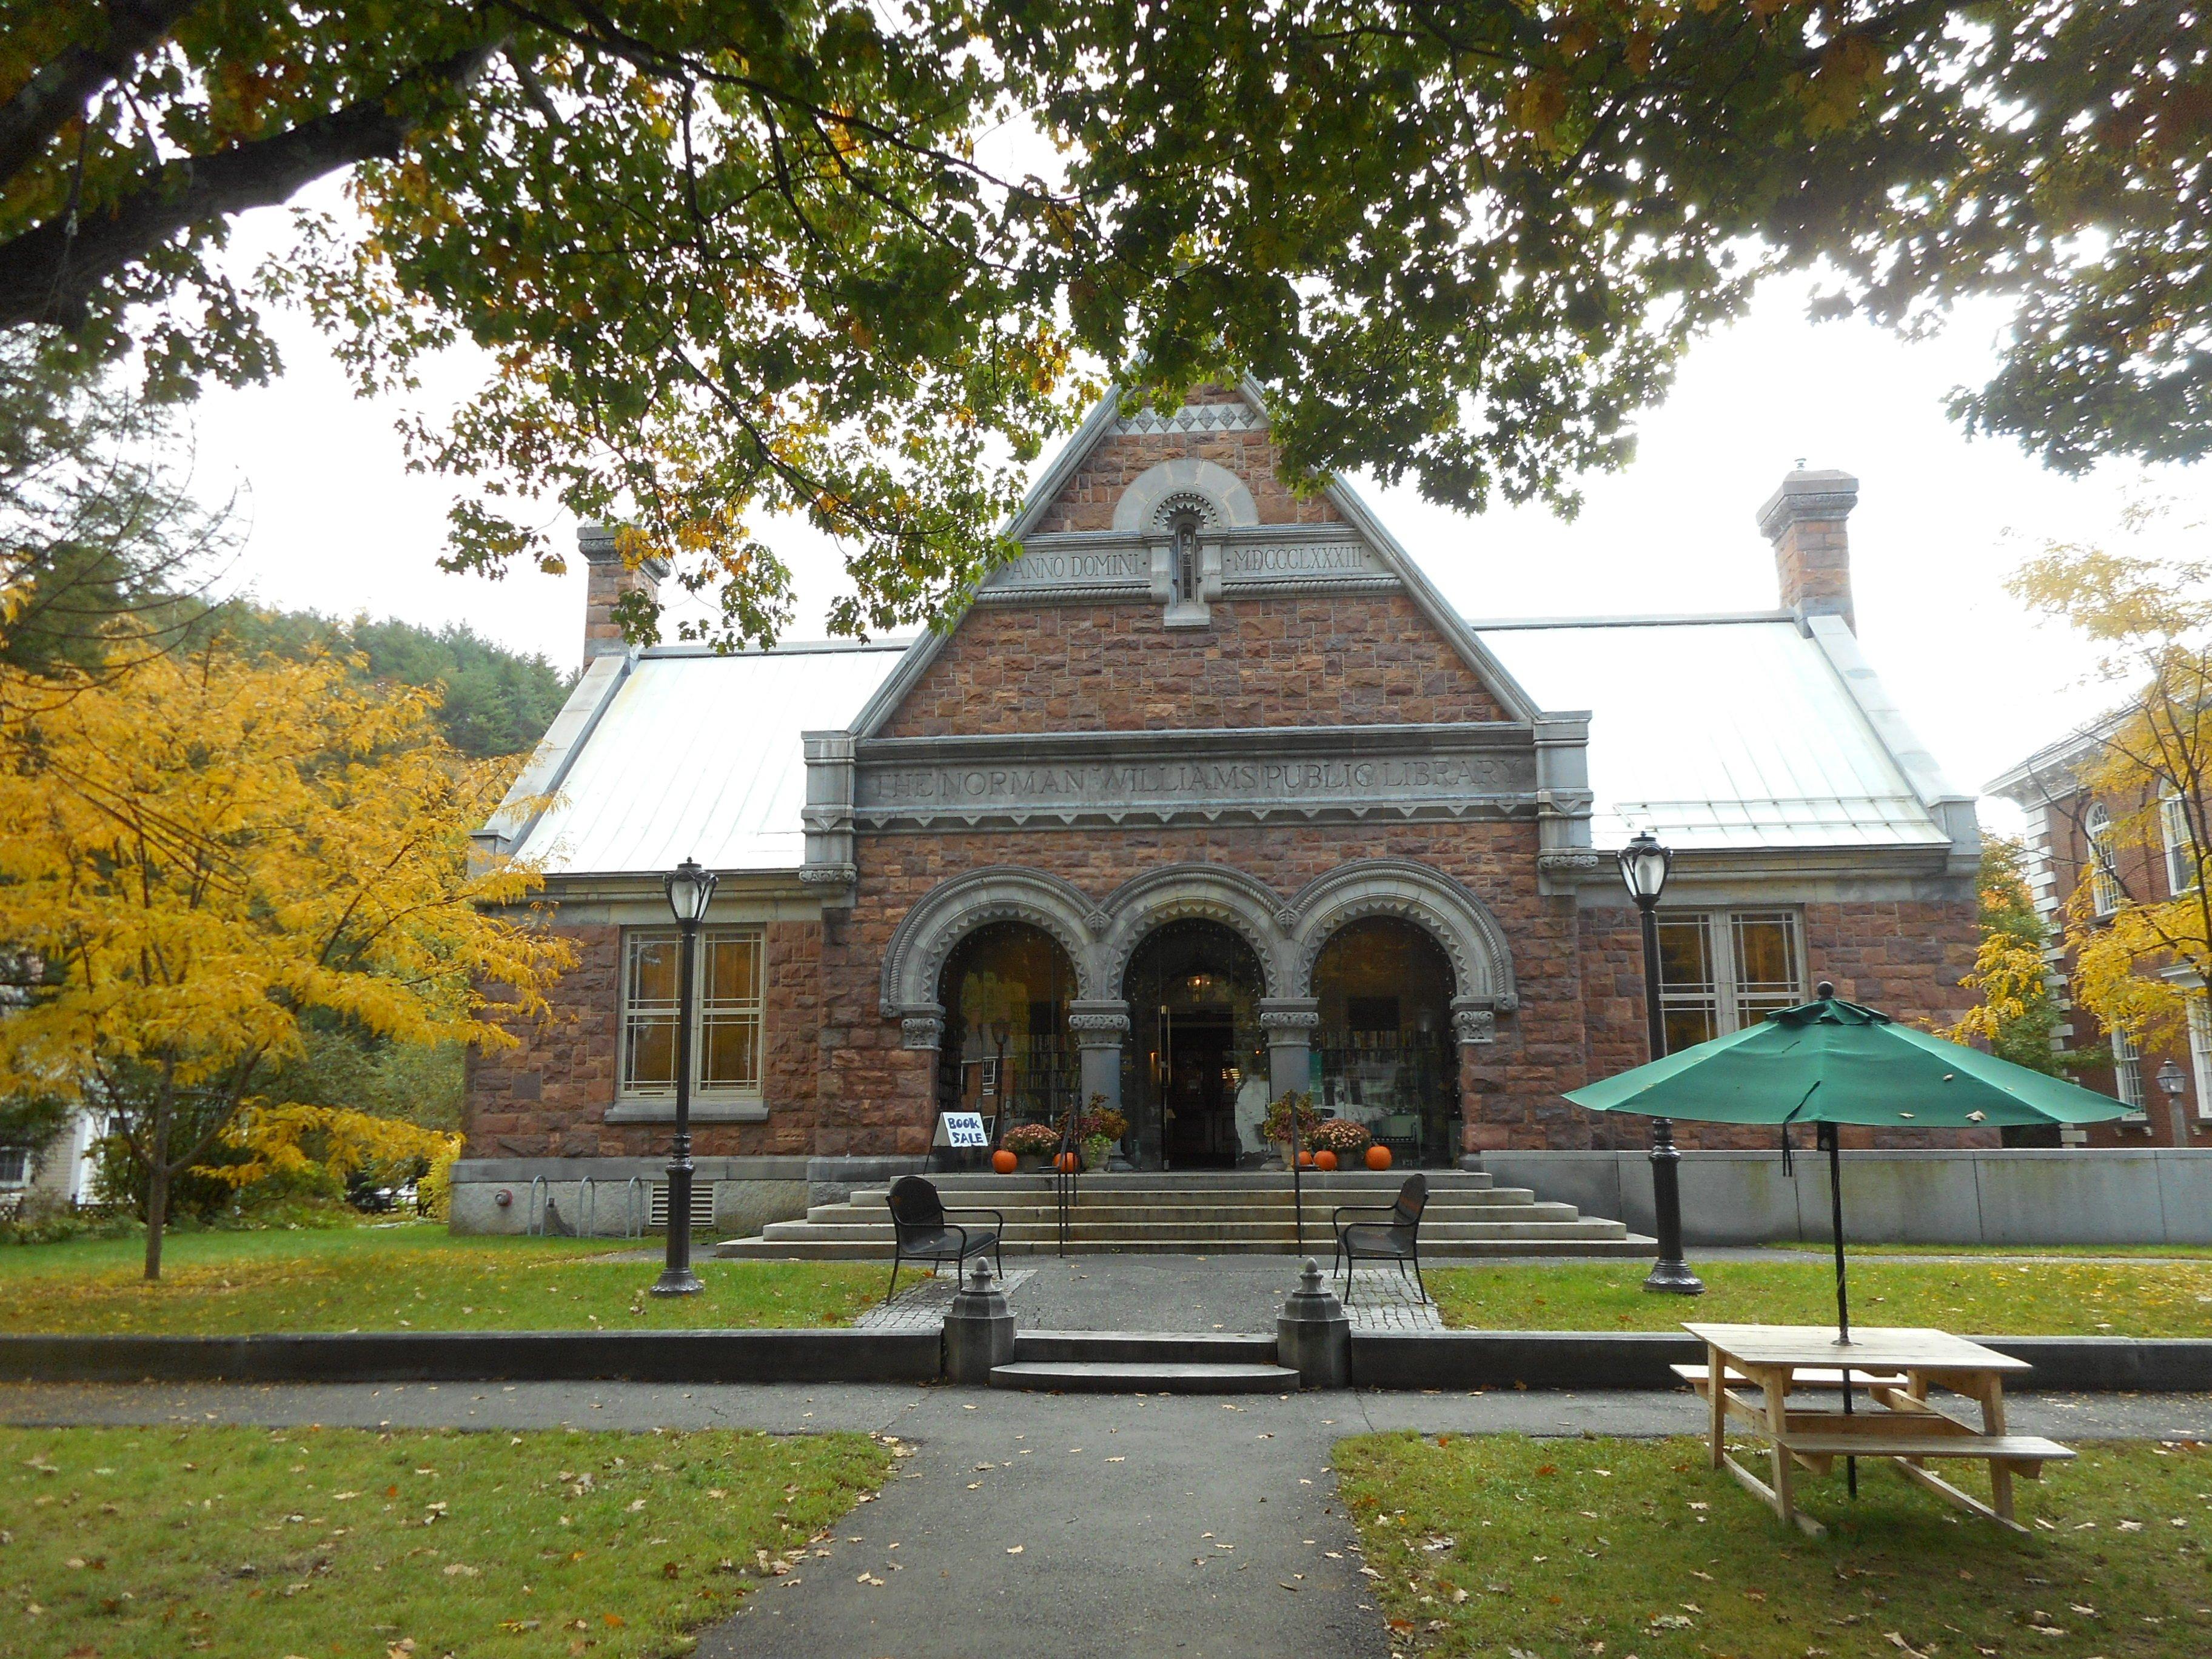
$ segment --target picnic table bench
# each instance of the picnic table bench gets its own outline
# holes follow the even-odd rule
[[[2039,1479],[2045,1462],[2072,1459],[2074,1452],[2051,1439],[2008,1432],[2002,1398],[2003,1378],[2029,1371],[2028,1364],[1940,1330],[1909,1328],[1857,1329],[1845,1346],[1835,1328],[1691,1324],[1684,1327],[1707,1346],[1708,1364],[1673,1368],[1709,1404],[1711,1467],[1726,1469],[1784,1519],[1819,1537],[1826,1528],[1795,1507],[1793,1487],[1798,1465],[1825,1475],[1837,1457],[1887,1457],[1905,1477],[1977,1515],[2022,1532],[2013,1514],[2012,1478]],[[1929,1460],[1985,1460],[1990,1467],[1992,1503],[1985,1504],[1929,1470]],[[1854,1401],[1861,1392],[1878,1410],[1862,1413],[1789,1407],[1793,1390],[1843,1391],[1847,1373]],[[1724,1439],[1731,1424],[1768,1444],[1772,1482],[1761,1480],[1728,1453]],[[1963,1395],[1981,1407],[1978,1425],[1930,1403],[1928,1391],[1937,1385]]]

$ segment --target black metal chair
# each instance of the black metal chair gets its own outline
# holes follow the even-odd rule
[[[1359,1257],[1396,1262],[1402,1279],[1410,1262],[1413,1280],[1425,1303],[1427,1298],[1419,1261],[1419,1230],[1429,1194],[1425,1176],[1416,1172],[1404,1182],[1395,1202],[1391,1206],[1340,1206],[1333,1212],[1332,1228],[1336,1238],[1336,1252],[1332,1262],[1332,1278],[1339,1258],[1344,1262],[1345,1301],[1352,1297],[1354,1265]],[[1361,1215],[1388,1216],[1387,1222],[1346,1222],[1345,1217]]]
[[[908,1259],[936,1264],[951,1260],[962,1267],[969,1257],[988,1252],[995,1257],[1001,1279],[1004,1275],[1001,1241],[1006,1224],[1003,1214],[996,1209],[965,1206],[956,1212],[993,1216],[996,1227],[971,1229],[950,1222],[937,1187],[919,1176],[907,1176],[894,1182],[886,1195],[896,1236],[893,1272],[884,1300],[890,1300],[902,1263]]]

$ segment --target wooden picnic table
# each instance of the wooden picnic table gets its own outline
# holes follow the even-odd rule
[[[1707,1365],[1673,1368],[1709,1402],[1711,1467],[1726,1468],[1783,1517],[1816,1537],[1826,1528],[1796,1508],[1792,1489],[1796,1465],[1826,1475],[1838,1457],[1887,1457],[1903,1475],[1972,1513],[2022,1532],[2013,1514],[2012,1478],[2039,1479],[2044,1462],[2072,1459],[2074,1452],[2052,1440],[2008,1432],[2002,1396],[2003,1379],[2028,1372],[2029,1364],[1940,1330],[1911,1328],[1855,1328],[1846,1346],[1835,1328],[1689,1323],[1684,1328],[1706,1346]],[[1929,1470],[1931,1459],[1987,1461],[1993,1501],[1987,1505]],[[1731,1423],[1769,1445],[1772,1484],[1761,1480],[1728,1453],[1724,1439]],[[1838,1408],[1790,1408],[1792,1391],[1842,1392],[1847,1376],[1853,1399],[1876,1407],[1847,1415]],[[1980,1405],[1978,1425],[1929,1401],[1929,1390],[1939,1385]]]

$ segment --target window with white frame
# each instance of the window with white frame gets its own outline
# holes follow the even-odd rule
[[[2195,890],[2199,882],[2199,860],[2183,796],[2169,789],[2161,796],[2160,811],[2168,894],[2175,896]]]
[[[2101,802],[2092,805],[2086,820],[2094,913],[2100,917],[2112,916],[2119,907],[2121,894],[2114,867],[2114,850],[2109,815]]]
[[[19,1189],[28,1186],[30,1178],[30,1155],[27,1148],[0,1146],[0,1190]]]
[[[693,1085],[703,1093],[757,1094],[761,1086],[763,935],[758,927],[702,927],[698,937],[693,1036]],[[626,929],[623,938],[621,1089],[628,1096],[672,1092],[675,1085],[680,934],[675,928]]]
[[[1754,1024],[1772,1012],[1806,1001],[1799,921],[1795,911],[1765,909],[1733,912],[1662,913],[1658,920],[1662,1005],[1668,1053]]]
[[[2202,1120],[2212,1121],[2212,1005],[2204,991],[2191,993],[2187,1000],[2187,1024],[2197,1116]]]
[[[2109,1034],[2114,1064],[2114,1097],[2128,1108],[2131,1117],[2141,1118],[2144,1114],[2144,1101],[2139,1050],[2126,1031],[2114,1029]]]

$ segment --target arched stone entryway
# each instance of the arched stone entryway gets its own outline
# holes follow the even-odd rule
[[[1459,1049],[1451,1015],[1456,987],[1449,955],[1425,927],[1398,915],[1376,915],[1350,921],[1328,938],[1316,958],[1310,983],[1318,1016],[1313,1040],[1311,1087],[1317,1106],[1363,1124],[1403,1164],[1435,1167],[1450,1164],[1461,1151]]]
[[[977,1111],[994,1121],[994,1136],[1024,1122],[1054,1122],[1074,1101],[1079,1083],[1067,1021],[1078,983],[1068,953],[1045,930],[1024,921],[989,921],[965,935],[949,954],[940,972],[938,1000],[944,1012],[937,1094],[939,1110]]]

